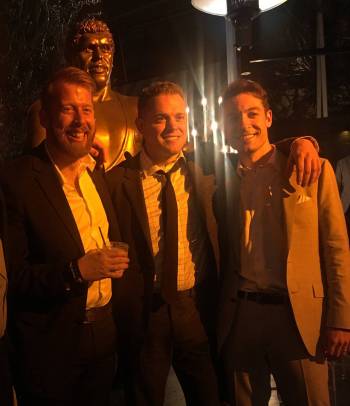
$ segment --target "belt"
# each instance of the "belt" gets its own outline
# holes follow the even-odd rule
[[[89,324],[107,319],[107,318],[111,317],[112,313],[112,307],[111,302],[109,302],[105,305],[100,307],[96,307],[88,309],[85,311],[85,315],[84,319],[82,323],[85,324]]]
[[[237,295],[239,299],[251,301],[261,304],[266,304],[277,305],[289,303],[289,297],[286,295],[282,295],[270,293],[258,292],[238,291]]]

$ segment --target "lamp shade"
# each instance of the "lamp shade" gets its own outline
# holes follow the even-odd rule
[[[227,14],[227,5],[226,0],[191,0],[192,5],[197,9],[200,11],[211,14],[221,16],[226,16]]]
[[[288,0],[259,0],[259,7],[262,13],[276,7],[282,4]]]
[[[227,0],[191,0],[192,5],[197,9],[203,12],[215,15],[223,16],[227,16]],[[259,0],[259,8],[261,12],[267,11],[278,6],[287,1],[288,0]]]

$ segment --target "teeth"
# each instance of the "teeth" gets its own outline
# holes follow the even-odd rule
[[[83,132],[80,132],[76,133],[71,133],[68,135],[74,138],[80,138],[84,137],[85,133]]]

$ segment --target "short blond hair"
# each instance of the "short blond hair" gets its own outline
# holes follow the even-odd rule
[[[166,81],[156,81],[147,86],[148,87],[143,88],[139,96],[138,103],[138,116],[140,117],[144,111],[149,101],[150,100],[157,96],[165,94],[168,95],[174,95],[178,94],[181,98],[185,100],[185,96],[183,91],[181,87],[174,82]]]

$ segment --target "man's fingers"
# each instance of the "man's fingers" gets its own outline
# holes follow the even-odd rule
[[[321,171],[321,162],[319,158],[312,160],[312,170],[310,180],[308,185],[309,187],[312,183],[316,182],[320,175]]]
[[[296,162],[296,166],[297,184],[300,185],[301,185],[303,181],[304,175],[304,161],[303,157],[299,156],[298,157]]]
[[[122,270],[109,271],[106,273],[106,277],[108,277],[114,279],[118,279],[122,277],[126,269],[124,269]]]
[[[104,264],[104,268],[107,270],[119,270],[128,268],[129,264],[129,258],[127,257],[118,257],[116,258],[111,258],[106,260]]]
[[[348,331],[338,329],[328,329],[327,333],[327,342],[325,354],[326,354],[327,358],[339,358],[347,354],[349,350],[350,344],[350,332]]]
[[[304,187],[308,185],[310,181],[311,175],[312,166],[312,162],[309,156],[306,156],[305,155],[303,169],[304,167],[302,181],[301,185]]]

